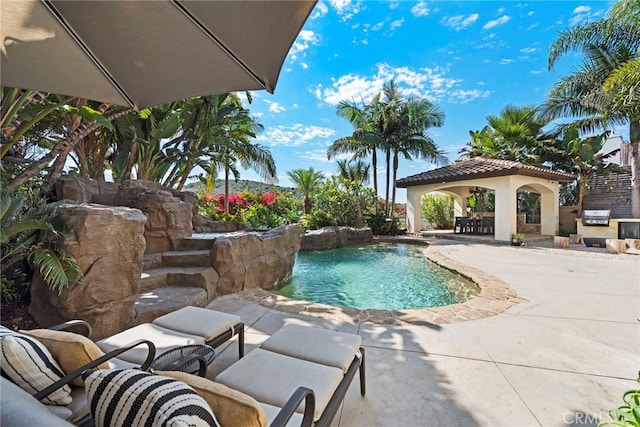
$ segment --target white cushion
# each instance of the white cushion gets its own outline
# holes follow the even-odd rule
[[[301,386],[312,389],[315,393],[316,403],[314,417],[315,421],[320,417],[334,392],[343,378],[343,373],[340,369],[291,357],[261,349],[255,349],[229,367],[216,377],[215,381],[251,396],[258,401],[282,408],[295,391]],[[304,404],[297,408],[297,412],[303,412]]]
[[[281,408],[264,403],[259,403],[265,413],[268,420],[270,425],[278,414],[280,412]],[[303,415],[299,413],[294,413],[288,423],[287,421],[286,427],[299,427],[302,423]]]
[[[159,317],[152,321],[153,324],[169,329],[193,335],[201,336],[208,342],[240,323],[240,317],[235,315],[219,312],[198,307],[188,306]]]
[[[45,405],[38,401],[31,395],[8,379],[0,376],[0,426],[5,427],[72,427],[73,425],[58,416],[48,409],[53,408],[57,411],[62,410],[68,414],[71,412],[64,407]]]
[[[25,391],[33,395],[58,381],[65,375],[46,347],[34,338],[16,332],[4,327],[0,327],[0,366],[4,374]],[[70,387],[65,385],[42,399],[43,403],[55,405],[67,405],[72,401]]]
[[[87,398],[91,403],[91,412],[96,427],[125,426],[138,426],[207,427],[219,427],[217,420],[207,403],[190,387],[184,383],[170,378],[151,374],[137,370],[98,370],[84,376]]]
[[[191,335],[171,330],[150,323],[146,323],[134,327],[99,341],[95,343],[106,353],[126,346],[135,340],[144,339],[153,342],[156,347],[156,355],[160,355],[171,349],[181,346],[197,344],[204,344],[204,339],[200,336]],[[119,359],[139,365],[143,363],[147,356],[149,348],[145,345],[141,345],[133,349],[118,355]]]
[[[260,345],[261,348],[293,357],[338,368],[346,372],[359,350],[362,338],[358,335],[345,333],[313,327],[287,324]]]

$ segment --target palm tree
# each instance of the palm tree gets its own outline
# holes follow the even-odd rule
[[[631,204],[633,217],[640,217],[640,156],[638,148],[640,141],[640,38],[640,3],[636,0],[620,0],[605,18],[568,29],[562,32],[550,48],[549,66],[551,70],[562,55],[574,51],[582,51],[585,57],[581,68],[571,75],[564,78],[554,86],[543,108],[545,116],[552,119],[563,117],[570,117],[576,119],[568,125],[576,126],[582,133],[591,133],[614,123],[624,124],[629,123],[632,153],[631,170]]]
[[[376,195],[378,191],[377,168],[377,150],[384,146],[384,141],[375,126],[380,112],[380,94],[374,97],[370,103],[360,106],[352,101],[341,101],[337,108],[337,115],[345,119],[354,126],[354,130],[352,135],[337,139],[329,148],[327,153],[329,160],[338,154],[345,153],[352,154],[352,160],[356,160],[365,158],[371,155],[371,167],[373,170],[373,187]]]
[[[304,214],[309,214],[311,211],[311,197],[315,191],[319,188],[324,180],[323,174],[319,171],[314,170],[312,167],[308,169],[297,169],[287,172],[287,174],[295,184],[299,191],[301,191],[303,195],[303,204]]]
[[[354,161],[343,160],[337,160],[338,170],[340,176],[350,181],[354,181],[366,185],[369,183],[370,165],[360,160]]]
[[[438,149],[432,138],[428,135],[427,130],[432,127],[438,127],[443,125],[445,116],[442,111],[428,100],[423,98],[411,97],[405,100],[395,82],[391,81],[383,86],[382,135],[385,141],[385,151],[387,162],[387,188],[385,202],[387,209],[387,215],[393,217],[395,212],[393,208],[395,204],[397,172],[399,165],[399,157],[402,156],[409,161],[415,158],[432,161],[438,164],[445,164],[447,160],[442,151]],[[389,171],[391,158],[392,160],[392,169],[391,186],[389,182]],[[391,204],[389,204],[388,194],[390,185],[392,188]]]

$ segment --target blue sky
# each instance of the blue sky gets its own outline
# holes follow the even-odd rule
[[[335,160],[327,161],[326,148],[337,138],[351,134],[352,126],[334,113],[340,100],[369,100],[382,89],[384,83],[394,78],[405,94],[426,97],[442,109],[446,116],[444,127],[430,129],[430,135],[452,162],[458,158],[458,150],[464,146],[470,130],[478,130],[486,125],[486,116],[497,114],[507,105],[537,105],[543,102],[550,87],[579,64],[579,57],[572,54],[563,58],[552,72],[547,71],[548,48],[561,30],[588,20],[601,19],[612,3],[608,1],[378,1],[322,0],[317,5],[296,40],[283,66],[275,93],[255,92],[249,109],[265,128],[255,141],[268,147],[276,161],[279,185],[293,186],[285,172],[295,169],[312,167],[328,175],[336,173]],[[432,163],[415,161],[401,163],[397,177],[403,177],[435,168]],[[260,180],[254,171],[243,171],[241,178]],[[405,192],[400,188],[399,199],[404,202]],[[384,168],[381,163],[378,173],[383,178]]]

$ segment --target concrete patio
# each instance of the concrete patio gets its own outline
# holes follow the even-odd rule
[[[225,296],[210,303],[210,308],[240,315],[247,326],[246,339],[248,352],[286,323],[312,325],[361,335],[367,356],[367,396],[361,398],[357,384],[353,384],[333,424],[341,427],[368,426],[569,426],[595,425],[607,417],[607,411],[620,405],[623,391],[637,387],[640,351],[639,294],[640,282],[640,257],[537,247],[516,247],[441,240],[435,240],[429,250],[443,255],[461,264],[484,271],[509,284],[525,302],[520,302],[501,314],[481,319],[442,324],[422,323],[385,325],[361,321],[334,311],[328,313],[292,314],[247,301],[242,295]],[[211,378],[237,360],[237,346],[231,344],[219,353],[210,368]]]

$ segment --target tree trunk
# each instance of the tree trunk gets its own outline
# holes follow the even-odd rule
[[[375,213],[378,214],[379,209],[377,201],[378,197],[378,189],[377,168],[377,151],[374,147],[372,154],[372,158],[373,178],[373,185],[376,197],[375,209]]]
[[[393,162],[393,166],[392,189],[392,196],[390,210],[390,216],[392,219],[395,218],[395,211],[396,189],[396,184],[398,165],[398,155],[396,151],[394,154]]]
[[[225,213],[229,214],[229,167],[225,165],[224,187],[224,209]]]
[[[640,155],[639,151],[640,139],[640,119],[630,120],[630,141],[632,145],[631,170],[631,210],[633,218],[640,218]]]
[[[388,218],[389,214],[389,201],[390,181],[390,176],[391,160],[390,156],[391,156],[390,150],[386,150],[386,179],[385,202],[385,214]]]
[[[586,185],[589,178],[588,175],[582,174],[581,173],[578,183],[578,202],[577,206],[578,214],[580,217],[582,215],[583,207],[583,202]]]
[[[33,164],[10,182],[8,186],[14,190],[24,184],[36,175],[61,153],[71,149],[87,135],[101,125],[97,123],[85,123],[53,147],[50,152],[37,162]],[[130,108],[110,115],[107,120],[111,121],[130,113],[134,110]],[[110,105],[103,104],[96,110],[103,114]]]
[[[311,209],[311,199],[306,195],[304,195],[303,198],[303,210],[305,215],[310,213]]]
[[[188,177],[194,166],[195,165],[187,165],[184,170],[181,177],[180,181],[177,186],[177,191],[182,191],[183,188],[187,181]]]

